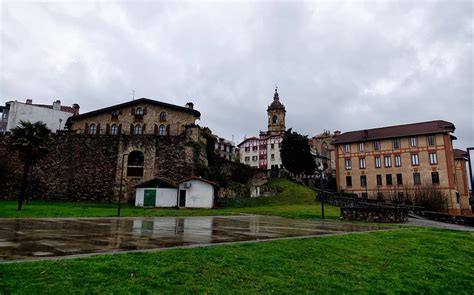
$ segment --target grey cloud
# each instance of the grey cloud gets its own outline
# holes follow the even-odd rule
[[[210,127],[215,133],[238,141],[244,136],[256,135],[266,128],[266,107],[271,101],[275,82],[279,86],[281,98],[287,109],[287,125],[302,133],[313,135],[327,129],[344,131],[443,118],[456,124],[457,147],[474,146],[473,64],[472,47],[473,34],[472,7],[471,2],[370,2],[362,3],[338,2],[293,3],[283,2],[233,3],[168,3],[139,1],[123,3],[95,2],[68,4],[42,3],[25,5],[7,1],[2,4],[0,94],[1,100],[32,98],[37,101],[50,101],[57,98],[68,104],[79,103],[83,112],[125,101],[131,98],[133,88],[137,97],[148,97],[182,105],[191,99],[202,113],[201,125]]]

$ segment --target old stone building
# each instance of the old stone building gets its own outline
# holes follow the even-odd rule
[[[249,166],[267,170],[284,168],[283,167],[280,154],[280,147],[285,129],[285,122],[286,110],[284,106],[280,101],[279,95],[277,89],[275,89],[272,103],[267,107],[268,125],[268,131],[261,131],[259,137],[254,137],[246,138],[238,145],[240,156],[240,162]]]
[[[335,177],[335,145],[334,147],[335,136],[339,135],[341,131],[335,131],[332,135],[330,131],[325,130],[323,133],[316,135],[309,139],[309,143],[311,150],[315,157],[316,165],[319,169],[324,168],[324,174],[329,177]]]
[[[456,138],[452,134],[456,127],[450,122],[438,120],[433,121],[354,131],[343,133],[335,137],[335,162],[337,183],[338,189],[354,193],[363,198],[385,198],[394,192],[402,195],[405,191],[425,187],[433,187],[442,191],[447,197],[447,206],[450,213],[455,214],[472,211],[467,200],[467,195],[461,196],[456,175],[452,140]]]
[[[182,134],[185,130],[187,125],[193,125],[196,120],[200,118],[200,112],[194,109],[193,103],[187,103],[185,107],[175,105],[145,98],[139,99],[74,116],[69,118],[67,125],[69,129],[74,131],[79,134],[84,134],[97,135],[101,134],[110,135],[131,134],[136,135],[149,134],[163,136],[176,136]]]
[[[465,151],[458,149],[453,150],[454,155],[455,173],[455,179],[457,187],[457,197],[459,201],[461,209],[461,214],[470,214],[469,205],[470,205],[469,198],[468,173],[467,167],[468,155],[467,151]]]

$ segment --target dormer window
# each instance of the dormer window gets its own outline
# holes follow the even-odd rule
[[[161,112],[159,116],[159,120],[162,121],[166,121],[167,118],[165,117],[167,117],[165,112]]]

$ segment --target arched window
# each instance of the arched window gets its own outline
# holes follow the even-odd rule
[[[111,127],[111,134],[113,135],[117,135],[118,133],[118,128],[117,124],[112,124]]]
[[[166,129],[165,125],[160,125],[159,128],[159,135],[161,136],[165,136],[166,134]]]
[[[96,134],[97,130],[97,129],[95,124],[90,124],[89,129],[89,134]]]
[[[166,113],[165,112],[161,112],[159,116],[159,120],[162,121],[166,121]]]
[[[132,132],[136,135],[138,135],[142,134],[142,128],[141,124],[136,124],[134,127],[134,132]]]
[[[272,123],[275,123],[273,124],[277,123],[278,118],[275,114],[272,119]]]
[[[137,107],[135,110],[135,115],[143,115],[143,109],[141,107]]]
[[[144,156],[142,152],[138,151],[133,151],[128,155],[127,170],[127,176],[143,176],[144,158]]]

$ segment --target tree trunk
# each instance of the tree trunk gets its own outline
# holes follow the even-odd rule
[[[28,174],[31,164],[30,158],[25,160],[23,176],[22,180],[21,189],[18,202],[18,211],[21,211],[24,199],[27,183],[28,178]]]
[[[30,167],[28,175],[27,186],[26,201],[26,205],[29,205],[30,197],[31,199],[32,187],[32,171],[31,167]]]

